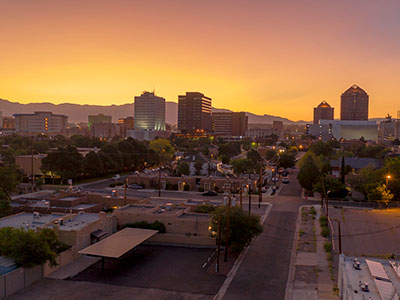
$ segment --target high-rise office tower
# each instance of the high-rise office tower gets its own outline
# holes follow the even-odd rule
[[[318,106],[314,108],[314,124],[319,124],[319,120],[333,120],[334,118],[334,108],[329,105],[326,101],[322,101]]]
[[[156,96],[153,92],[143,92],[141,96],[136,96],[134,106],[134,123],[135,130],[165,130],[165,99],[161,97]]]
[[[356,85],[353,85],[341,95],[341,120],[368,120],[369,99],[369,95],[362,89]]]
[[[97,114],[99,115],[89,115],[88,118],[88,124],[89,130],[93,124],[111,124],[112,122],[112,116],[101,114]]]
[[[186,95],[178,95],[178,128],[180,132],[185,133],[194,132],[197,130],[203,130],[207,132],[211,132],[212,130],[211,103],[212,99],[204,96],[204,94],[197,92],[187,92]]]

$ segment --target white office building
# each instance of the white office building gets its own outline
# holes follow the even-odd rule
[[[135,122],[134,126],[135,130],[165,130],[165,99],[161,97],[156,96],[153,92],[143,92],[141,96],[136,96],[134,104],[134,116]]]

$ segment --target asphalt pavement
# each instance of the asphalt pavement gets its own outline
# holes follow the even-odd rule
[[[266,201],[273,203],[272,209],[267,218],[263,226],[265,231],[258,236],[249,249],[223,298],[227,300],[236,299],[271,299],[275,300],[284,299],[292,249],[298,208],[305,203],[301,198],[301,188],[296,179],[296,171],[292,170],[290,176],[291,182],[283,187],[278,196],[270,197]]]

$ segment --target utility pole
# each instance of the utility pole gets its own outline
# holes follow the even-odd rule
[[[231,199],[231,195],[229,195],[228,199],[227,216],[226,234],[226,240],[225,249],[224,258],[224,262],[227,262],[228,258],[229,243],[230,223],[230,215]]]
[[[259,197],[258,208],[262,207],[261,206],[262,198],[262,179],[263,169],[263,165],[260,166],[259,177],[258,187]]]
[[[242,197],[243,185],[241,182],[240,189],[240,207],[242,210]]]
[[[161,165],[160,168],[158,170],[158,197],[161,197]]]
[[[339,243],[339,254],[343,253],[342,252],[342,245],[341,230],[340,222],[338,219],[338,227]]]
[[[33,193],[34,181],[34,158],[33,154],[34,142],[34,136],[32,136],[31,151],[31,181],[32,179],[31,185],[31,189]]]
[[[221,233],[221,216],[219,213],[218,220],[218,233],[217,250],[217,258],[216,271],[218,274],[219,270],[220,254],[220,249]]]
[[[248,206],[249,205],[248,207],[249,215],[250,217],[251,211],[251,192],[252,192],[251,188],[251,184],[247,185],[249,186],[248,191],[248,196],[249,202]]]
[[[125,179],[124,192],[124,205],[128,204],[127,203],[127,192],[128,178]]]

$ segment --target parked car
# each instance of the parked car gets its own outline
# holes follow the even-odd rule
[[[129,184],[127,187],[130,189],[142,189],[143,187],[139,185],[135,184]]]
[[[287,184],[289,183],[289,177],[283,177],[282,179],[282,183]]]
[[[206,196],[216,196],[219,194],[217,192],[213,191],[210,190],[210,191],[205,192],[201,195]]]
[[[116,181],[120,179],[121,178],[119,174],[117,174],[113,176],[112,179]]]

